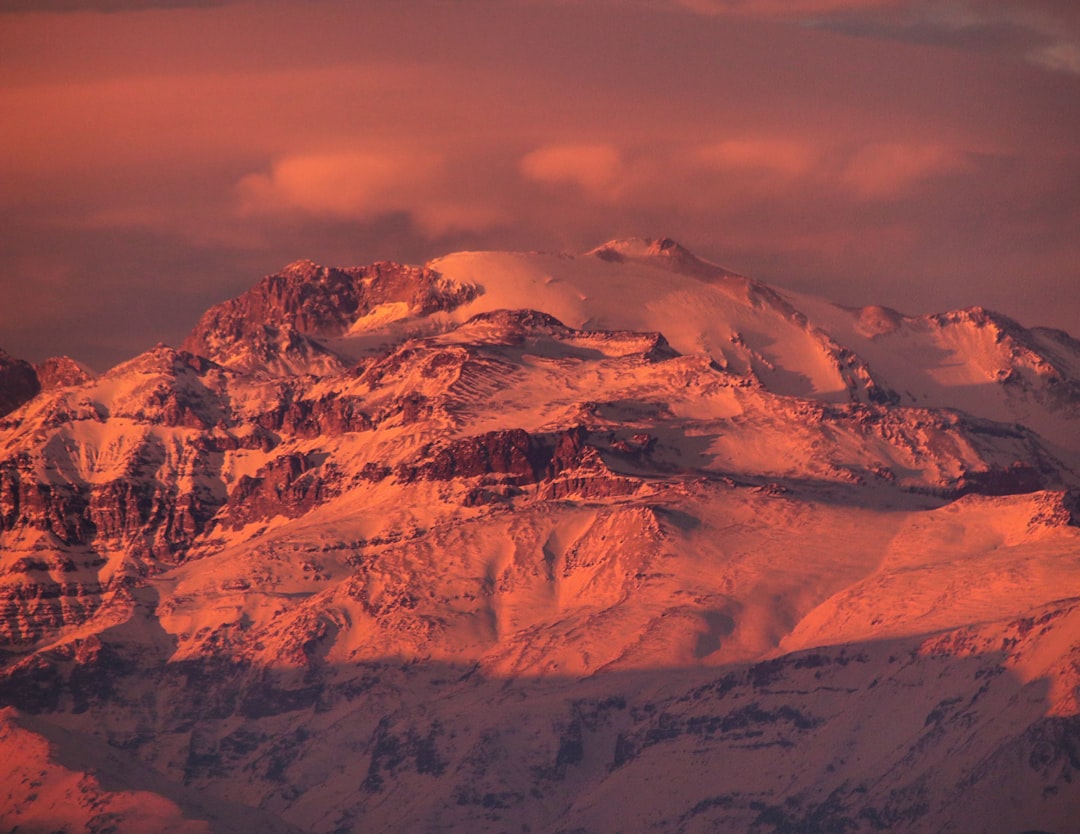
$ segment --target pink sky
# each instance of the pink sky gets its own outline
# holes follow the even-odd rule
[[[616,235],[670,235],[703,256],[767,281],[851,304],[883,303],[913,314],[981,303],[1033,324],[1061,327],[1080,337],[1080,13],[1073,2],[904,2],[885,0],[640,0],[602,0],[192,3],[81,2],[0,2],[0,236],[5,254],[0,311],[0,347],[31,360],[65,352],[102,369],[163,339],[176,345],[202,310],[298,257],[341,266],[388,258],[416,262],[460,248],[588,249]]]

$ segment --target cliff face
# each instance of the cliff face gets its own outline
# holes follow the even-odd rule
[[[456,308],[476,295],[476,287],[452,283],[432,270],[385,262],[351,269],[323,268],[309,261],[297,261],[276,274],[267,277],[249,291],[206,312],[182,346],[190,352],[210,358],[226,366],[252,372],[264,372],[310,370],[318,373],[342,369],[338,357],[319,342],[319,338],[340,336],[357,326],[363,328],[368,317],[381,321],[379,310],[390,312],[394,318],[421,317]]]
[[[213,831],[245,831],[255,807],[266,830],[560,830],[935,831],[943,829],[1064,831],[1076,815],[1077,741],[1080,447],[1074,391],[1080,384],[1080,345],[1062,333],[1032,330],[981,309],[914,318],[880,308],[852,311],[782,293],[700,261],[670,241],[627,241],[581,257],[462,252],[424,269],[385,263],[342,270],[298,262],[205,314],[180,351],[161,345],[95,378],[71,360],[7,364],[10,411],[0,419],[0,735],[11,777],[45,772],[42,790],[14,787],[0,801],[0,820],[32,829],[56,818],[46,793],[82,785],[64,821],[138,831],[197,818]],[[525,298],[552,309],[498,306]]]
[[[15,358],[0,350],[0,417],[6,415],[34,397],[42,388],[33,366],[22,360]]]
[[[38,377],[42,390],[47,391],[59,388],[80,385],[93,379],[95,374],[85,366],[70,357],[61,356],[48,358],[34,368]]]

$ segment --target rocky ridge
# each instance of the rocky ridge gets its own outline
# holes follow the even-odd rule
[[[343,369],[339,357],[315,339],[343,335],[351,329],[406,317],[422,317],[441,311],[453,309],[475,296],[477,288],[448,281],[432,270],[386,262],[350,269],[320,267],[310,261],[296,261],[277,274],[268,276],[245,294],[208,310],[185,341],[183,349],[212,359],[225,366],[258,373],[317,369],[335,371]]]

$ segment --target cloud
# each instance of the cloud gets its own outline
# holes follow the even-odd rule
[[[732,139],[699,147],[694,154],[697,160],[709,167],[726,170],[736,170],[772,173],[789,177],[803,175],[812,169],[818,161],[818,151],[808,144],[786,140],[770,139]]]
[[[307,215],[332,219],[371,220],[380,216],[397,213],[409,214],[423,230],[434,235],[456,231],[488,228],[501,222],[501,212],[475,195],[461,195],[461,188],[452,184],[445,158],[439,153],[428,151],[357,151],[290,155],[275,161],[268,171],[247,174],[236,184],[240,213],[246,215],[303,213]]]
[[[905,196],[913,186],[942,175],[969,170],[971,166],[964,150],[944,144],[909,142],[874,142],[854,144],[835,137],[832,141],[800,141],[770,138],[739,138],[698,146],[690,153],[691,171],[683,173],[683,180],[691,182],[695,171],[723,173],[725,188],[745,198],[756,195],[773,199],[794,198],[807,199],[810,191],[820,194],[831,194],[842,200],[891,200]]]
[[[812,24],[851,36],[885,39],[996,53],[1017,58],[1053,71],[1080,74],[1080,4],[1055,0],[960,0],[950,3],[937,3],[926,0],[909,0],[903,3],[878,9],[862,8],[855,4],[815,18]]]
[[[407,209],[412,196],[419,187],[440,175],[443,161],[437,154],[397,152],[347,152],[288,156],[274,162],[268,172],[248,174],[239,181],[238,188],[243,211],[253,213],[294,209],[312,214],[342,217],[369,217],[383,212]]]
[[[995,52],[1023,60],[1050,70],[1080,75],[1080,5],[1070,0],[955,0],[945,3],[934,0],[666,0],[660,5],[709,16],[756,19],[816,27],[848,36],[942,46],[959,49]]]
[[[845,165],[840,175],[841,181],[859,196],[866,198],[881,198],[895,196],[917,183],[944,174],[963,170],[969,167],[965,158],[959,151],[939,145],[885,144],[867,145],[856,151]]]
[[[520,170],[527,179],[544,184],[571,184],[595,195],[607,194],[619,183],[623,170],[622,159],[619,149],[611,144],[558,144],[536,148],[521,159]]]
[[[1075,75],[1080,75],[1080,43],[1064,41],[1059,41],[1031,50],[1028,54],[1028,59],[1032,62],[1052,70],[1065,72]]]

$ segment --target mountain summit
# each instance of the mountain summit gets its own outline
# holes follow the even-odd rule
[[[775,288],[706,262],[667,238],[613,241],[582,255],[462,251],[420,266],[325,267],[299,260],[206,312],[179,350],[162,344],[95,378],[69,359],[38,371],[1,354],[6,415],[0,417],[0,670],[1,820],[18,830],[230,831],[712,831],[793,832],[1068,831],[1080,814],[1080,534],[1080,344],[1064,332],[1026,327],[982,307],[914,317],[881,307],[852,309]]]
[[[239,297],[209,309],[183,344],[186,350],[212,359],[226,366],[254,372],[285,373],[316,368],[324,372],[342,369],[333,354],[312,341],[312,337],[338,336],[366,324],[404,317],[421,317],[456,307],[476,294],[473,287],[451,284],[431,270],[384,262],[367,267],[344,269],[322,267],[303,259],[268,277]]]

